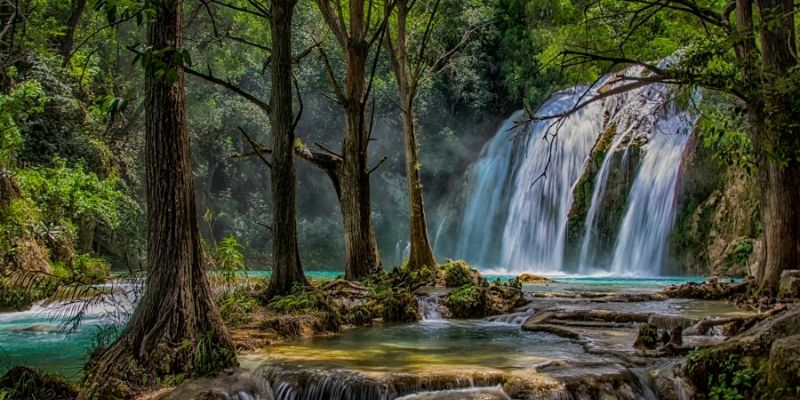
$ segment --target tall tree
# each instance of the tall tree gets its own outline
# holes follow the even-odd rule
[[[563,114],[543,117],[559,118],[607,95],[653,83],[683,84],[694,85],[728,94],[743,106],[749,123],[749,137],[756,169],[764,244],[756,273],[760,291],[775,294],[783,270],[800,266],[800,211],[794,206],[800,199],[800,126],[796,122],[800,117],[800,78],[797,53],[797,6],[790,0],[737,0],[726,4],[717,2],[703,3],[690,0],[626,0],[622,2],[603,1],[589,5],[580,13],[592,21],[590,30],[586,21],[580,21],[568,29],[572,34],[587,28],[560,53],[564,66],[595,64],[610,70],[623,66],[637,65],[647,70],[647,76],[629,76],[623,73],[618,76],[622,85],[597,97],[585,101]],[[681,40],[665,50],[675,54],[667,63],[655,64],[647,61],[660,54],[643,54],[642,43],[654,43],[654,36],[666,31],[674,33]],[[621,34],[618,27],[625,27]]]
[[[418,268],[435,265],[436,261],[431,247],[424,207],[421,174],[421,163],[419,157],[419,146],[416,132],[414,103],[426,65],[422,62],[440,1],[434,0],[418,49],[418,55],[410,55],[408,25],[412,8],[419,2],[412,0],[397,0],[395,5],[385,4],[384,12],[388,23],[384,42],[399,91],[400,108],[403,125],[403,138],[409,210],[410,243],[409,268]],[[390,19],[394,7],[394,17]]]
[[[183,0],[157,0],[149,2],[154,12],[148,31],[149,46],[145,76],[146,98],[146,125],[145,148],[147,218],[148,228],[148,269],[144,296],[118,339],[95,360],[91,361],[80,399],[130,397],[148,383],[153,384],[165,376],[183,375],[196,376],[206,375],[238,364],[233,343],[225,329],[213,299],[203,266],[199,240],[192,179],[189,138],[186,125],[182,42]]]
[[[381,263],[371,214],[370,191],[370,168],[368,164],[368,148],[370,140],[370,130],[366,116],[371,82],[368,78],[369,56],[371,48],[380,40],[385,28],[385,19],[376,24],[372,21],[374,2],[361,0],[343,2],[331,0],[315,0],[322,15],[344,55],[345,77],[343,88],[339,83],[324,52],[323,59],[337,99],[344,111],[344,136],[340,156],[334,157],[339,161],[329,165],[329,176],[335,175],[334,185],[337,186],[345,235],[346,269],[346,279],[359,279],[381,269]],[[320,161],[309,160],[321,167]]]
[[[209,71],[205,73],[187,67],[189,74],[228,89],[252,103],[269,116],[272,136],[272,149],[267,148],[259,144],[241,128],[240,129],[253,150],[249,155],[258,156],[270,170],[271,177],[272,223],[271,227],[273,264],[270,282],[264,294],[266,298],[288,294],[296,284],[307,285],[307,281],[302,268],[297,237],[296,208],[296,176],[294,159],[295,141],[295,129],[300,116],[293,112],[293,65],[311,49],[296,56],[292,54],[292,23],[297,0],[274,0],[269,7],[263,2],[254,1],[247,4],[237,5],[208,2],[232,11],[241,17],[248,17],[259,23],[266,23],[270,28],[269,44],[265,43],[267,37],[252,39],[231,35],[229,27],[224,34],[218,30],[214,10],[208,8],[216,39],[241,44],[267,54],[271,71],[271,91],[269,101],[264,101],[228,80],[216,77]],[[266,158],[271,155],[271,161]]]
[[[266,296],[283,295],[288,294],[296,283],[306,283],[299,256],[296,219],[296,179],[294,157],[295,131],[295,117],[293,112],[292,75],[292,19],[297,0],[274,0],[270,11],[272,40],[271,65],[272,85],[270,118],[273,144],[272,151],[271,184],[273,211],[272,233],[273,237],[273,270]]]

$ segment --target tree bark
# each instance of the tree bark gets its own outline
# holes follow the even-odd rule
[[[73,0],[69,16],[66,22],[66,29],[61,41],[59,49],[59,53],[63,58],[63,65],[65,65],[69,62],[74,44],[74,36],[87,2],[87,0]]]
[[[405,103],[406,111],[402,114],[404,141],[405,163],[409,201],[410,252],[408,263],[409,268],[433,267],[437,264],[430,243],[426,216],[425,216],[420,169],[418,150],[418,145],[415,128],[413,105],[413,100],[409,100]]]
[[[330,0],[315,0],[324,18],[344,52],[346,73],[343,92],[339,88],[336,79],[329,70],[329,75],[345,114],[345,122],[341,161],[336,167],[334,185],[339,184],[339,198],[343,221],[345,240],[346,264],[345,279],[359,279],[381,269],[381,261],[371,216],[370,187],[368,160],[369,129],[366,124],[367,96],[367,65],[369,52],[371,45],[368,35],[370,22],[365,14],[365,0],[352,0],[347,4],[348,10],[344,11],[340,3],[334,1],[336,10],[332,9]]]
[[[764,93],[763,125],[756,126],[754,145],[759,169],[758,176],[762,222],[764,227],[764,257],[759,269],[759,284],[762,291],[768,290],[776,296],[782,270],[800,268],[800,210],[797,206],[800,202],[800,163],[797,158],[800,132],[796,125],[797,110],[793,107],[798,91],[791,86],[797,83],[786,80],[787,76],[797,66],[794,17],[794,5],[792,1],[782,0],[756,0],[761,20],[760,27],[761,59],[762,75],[770,93]]]
[[[296,185],[294,157],[294,144],[295,140],[292,86],[292,17],[297,0],[274,0],[271,7],[272,58],[271,73],[272,77],[271,106],[270,118],[273,142],[272,153],[271,186],[273,209],[272,232],[273,267],[270,282],[265,295],[269,298],[279,295],[289,294],[295,284],[307,284],[299,257],[296,218]]]
[[[793,5],[789,0],[756,0],[760,18],[758,33],[760,37],[760,66],[756,50],[752,0],[738,0],[736,8],[738,35],[743,38],[737,46],[737,54],[742,65],[743,76],[747,85],[749,121],[751,126],[751,136],[758,172],[760,210],[763,228],[763,248],[756,273],[760,292],[776,295],[782,270],[800,267],[800,210],[796,206],[800,201],[800,164],[798,156],[800,130],[791,123],[797,117],[792,100],[798,95],[795,83],[786,80],[788,73],[797,66]]]
[[[81,399],[130,397],[168,375],[202,376],[237,365],[234,346],[224,327],[213,299],[201,258],[192,178],[189,139],[186,121],[183,67],[175,61],[175,51],[167,53],[161,61],[176,73],[175,81],[156,76],[151,68],[147,68],[145,83],[146,89],[146,125],[145,150],[148,235],[148,267],[145,293],[125,328],[115,343],[88,366],[88,373],[82,388]],[[152,2],[156,12],[148,32],[149,43],[152,49],[181,48],[182,14],[182,0],[161,0]]]
[[[403,127],[403,137],[409,209],[410,253],[408,261],[408,267],[414,269],[426,266],[431,267],[437,264],[430,244],[428,228],[424,208],[418,147],[415,125],[414,101],[416,97],[419,77],[415,72],[409,62],[408,55],[407,21],[410,10],[408,1],[400,0],[395,4],[396,16],[394,30],[386,36],[384,43],[387,48],[400,96],[400,104]],[[391,12],[391,7],[386,7],[387,14]]]

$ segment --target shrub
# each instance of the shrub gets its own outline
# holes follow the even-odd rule
[[[445,272],[445,283],[447,287],[460,287],[472,282],[471,272],[469,267],[465,261],[461,260],[456,260],[442,266]]]
[[[260,304],[260,300],[244,287],[238,287],[232,291],[226,291],[216,297],[216,301],[222,318],[226,326],[233,327],[249,323],[253,320],[253,313]]]

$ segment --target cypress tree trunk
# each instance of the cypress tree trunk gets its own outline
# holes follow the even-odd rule
[[[183,67],[175,62],[175,52],[168,52],[160,61],[174,74],[175,80],[156,76],[150,67],[146,73],[146,131],[145,150],[148,235],[148,269],[145,293],[130,320],[116,342],[88,366],[88,371],[80,399],[126,398],[130,397],[158,382],[160,378],[182,374],[188,376],[202,376],[236,365],[235,348],[224,327],[213,299],[202,262],[192,181],[189,139],[186,122]],[[151,3],[157,12],[147,32],[152,49],[181,48],[182,14],[182,0],[161,0]]]
[[[292,17],[297,0],[275,0],[272,4],[271,24],[272,42],[272,92],[270,117],[272,132],[273,146],[271,176],[271,188],[273,207],[272,231],[273,235],[273,271],[266,294],[267,298],[290,293],[293,285],[297,283],[307,284],[300,262],[297,235],[295,198],[296,198],[295,168],[293,150],[295,141],[292,86],[292,62],[291,41]]]
[[[368,160],[369,129],[366,123],[367,96],[367,64],[370,47],[369,32],[370,21],[367,17],[364,0],[353,0],[345,4],[328,0],[316,0],[318,7],[344,53],[346,74],[343,91],[339,86],[330,69],[328,73],[345,114],[345,124],[341,158],[337,159],[332,167],[327,167],[328,162],[313,156],[312,152],[306,151],[306,159],[326,170],[337,190],[343,221],[346,256],[346,279],[359,279],[381,269],[381,261],[371,216],[370,187]]]
[[[407,24],[412,5],[407,0],[398,0],[393,8],[388,4],[383,7],[387,20],[393,9],[396,10],[393,28],[386,36],[383,44],[387,49],[399,91],[401,114],[403,125],[403,137],[409,209],[410,253],[408,261],[408,268],[432,267],[437,264],[431,248],[424,207],[420,170],[421,166],[418,153],[418,145],[415,126],[414,100],[417,94],[419,76],[419,65],[411,65],[408,55]],[[429,24],[426,29],[431,29]]]
[[[794,17],[794,3],[789,0],[756,0],[761,19],[760,28],[761,66],[768,93],[762,93],[764,101],[763,123],[756,126],[754,143],[759,171],[758,176],[762,222],[764,227],[764,258],[759,270],[759,284],[762,291],[768,290],[774,295],[778,286],[781,273],[786,269],[800,268],[800,165],[800,130],[795,123],[800,115],[796,98],[800,93],[797,89],[797,78],[792,79],[789,75],[797,65],[797,52]]]
[[[800,267],[800,211],[796,205],[800,203],[800,161],[800,129],[792,122],[800,116],[795,103],[798,93],[797,82],[793,82],[788,76],[797,65],[793,3],[786,0],[756,0],[760,22],[757,31],[760,38],[760,57],[752,34],[756,33],[752,0],[736,0],[736,18],[739,40],[736,48],[748,96],[748,107],[751,136],[758,172],[760,212],[763,226],[763,248],[756,273],[757,282],[762,293],[776,294],[782,270]]]

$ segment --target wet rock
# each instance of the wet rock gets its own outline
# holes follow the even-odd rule
[[[524,273],[518,276],[519,281],[523,283],[534,284],[538,284],[554,282],[552,280],[542,276],[528,273]]]
[[[733,363],[754,370],[758,370],[764,362],[768,360],[773,344],[780,339],[800,334],[800,307],[795,306],[759,322],[742,333],[716,345],[699,350],[691,355],[682,370],[683,373],[694,386],[702,393],[706,393],[710,390],[708,377],[718,375]]]
[[[478,388],[458,389],[418,393],[405,396],[399,398],[396,400],[510,400],[510,397],[503,391],[501,387],[493,387],[491,388]]]
[[[535,373],[527,375],[522,374],[510,376],[503,386],[504,391],[513,399],[609,399],[629,400],[647,398],[645,394],[648,390],[642,386],[637,376],[627,368],[614,362],[600,365],[582,366],[572,365],[541,369]]]
[[[649,316],[647,323],[655,326],[660,329],[665,329],[670,330],[676,327],[684,329],[696,324],[699,321],[695,318],[680,315],[658,314],[653,314]]]
[[[639,331],[638,336],[634,344],[634,348],[641,349],[653,349],[657,348],[659,341],[658,327],[650,324],[644,324],[639,327]]]
[[[695,398],[693,387],[684,381],[680,373],[681,362],[677,360],[673,360],[664,362],[652,367],[646,371],[651,382],[654,390],[661,400],[682,400]]]
[[[713,300],[728,299],[738,294],[746,292],[749,286],[748,282],[733,284],[721,283],[716,277],[712,277],[702,283],[690,282],[680,285],[672,285],[660,292],[671,298],[685,298],[690,299]]]
[[[273,394],[270,389],[263,380],[252,372],[242,369],[237,369],[226,372],[214,377],[187,380],[170,392],[158,397],[159,400],[227,400],[232,395],[246,394],[254,398],[259,395],[260,398],[271,399]]]
[[[69,400],[77,398],[78,393],[77,388],[62,377],[27,367],[18,366],[11,369],[4,375],[0,379],[0,393],[7,393],[7,397],[2,398],[12,400],[25,400],[29,399],[50,400]]]
[[[574,340],[583,340],[582,336],[578,333],[574,331],[564,327],[550,324],[545,324],[541,323],[533,324],[525,323],[522,328],[523,330],[531,332],[539,332],[551,334],[562,337]]]
[[[778,299],[800,299],[800,270],[786,270],[781,273],[780,284],[778,294]]]
[[[786,388],[790,389],[800,387],[800,335],[795,335],[775,340],[771,348],[769,358],[768,381],[769,385],[779,388]]]

